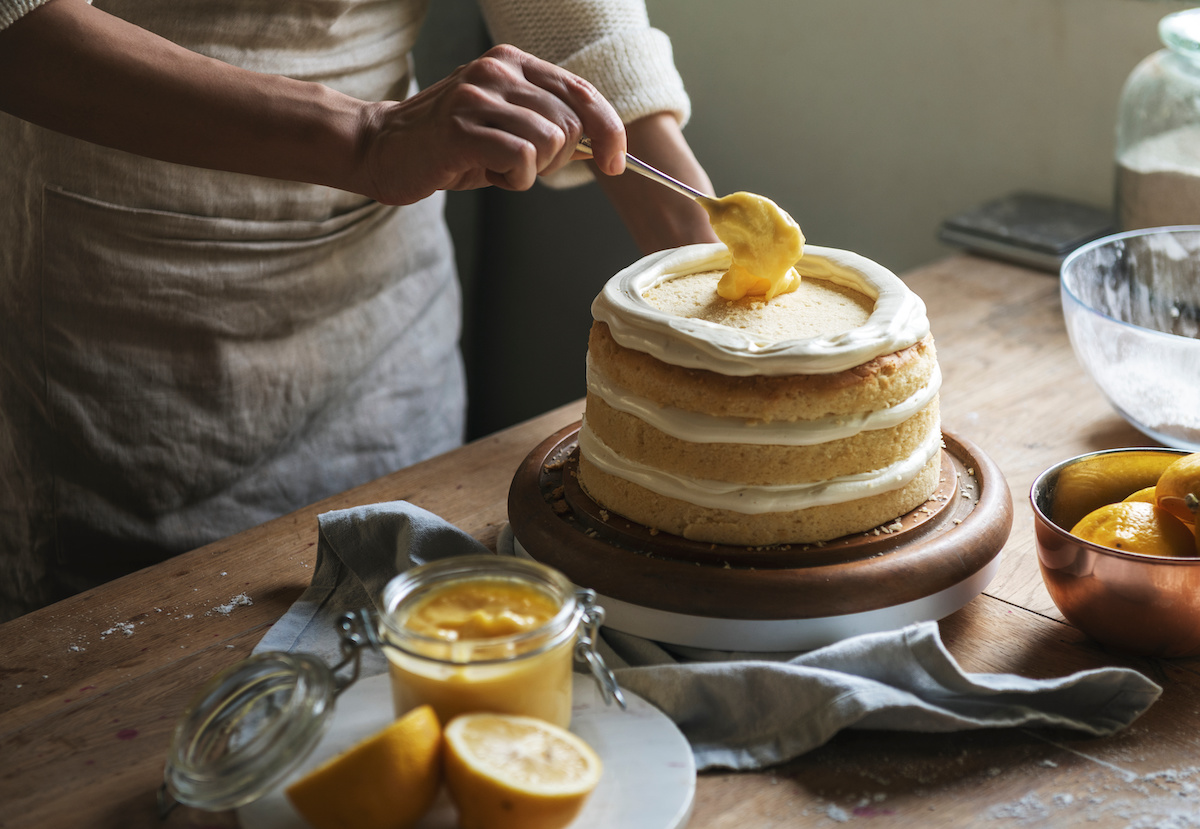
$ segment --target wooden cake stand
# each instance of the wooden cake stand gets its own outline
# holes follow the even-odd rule
[[[997,466],[972,443],[945,432],[940,487],[924,505],[881,528],[819,544],[745,547],[699,542],[652,530],[602,509],[585,494],[576,480],[578,422],[550,436],[529,454],[514,477],[507,500],[514,551],[562,571],[577,585],[596,590],[607,613],[606,626],[669,644],[725,650],[762,651],[808,650],[859,633],[894,629],[916,621],[943,618],[982,592],[998,568],[999,556],[1012,525],[1012,505],[1008,487]]]

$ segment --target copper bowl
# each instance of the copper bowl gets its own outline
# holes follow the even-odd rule
[[[1037,553],[1043,579],[1051,598],[1067,620],[1096,641],[1129,653],[1161,657],[1179,657],[1200,654],[1200,558],[1170,558],[1113,550],[1075,537],[1051,518],[1055,488],[1062,470],[1081,461],[1112,452],[1168,452],[1178,455],[1187,454],[1176,450],[1139,448],[1090,453],[1063,461],[1042,473],[1032,485],[1030,496],[1034,517]]]

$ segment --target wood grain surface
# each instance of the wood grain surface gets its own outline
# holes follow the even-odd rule
[[[1028,488],[1039,471],[1063,458],[1098,449],[1150,443],[1115,414],[1082,373],[1071,353],[1061,318],[1056,280],[1040,273],[968,256],[955,256],[906,275],[906,281],[927,303],[944,375],[942,409],[945,428],[978,444],[1002,470],[1010,489],[1015,516],[998,575],[986,593],[941,623],[945,644],[967,670],[1050,677],[1107,665],[1134,666],[1162,685],[1165,693],[1143,718],[1113,738],[1088,739],[1072,733],[1022,729],[941,734],[848,731],[796,761],[758,773],[705,773],[699,777],[691,829],[812,826],[872,823],[891,827],[986,826],[1188,827],[1200,825],[1200,680],[1197,660],[1142,660],[1108,652],[1062,621],[1042,585],[1034,552]],[[494,548],[514,471],[534,446],[580,416],[582,403],[574,403],[494,436],[0,626],[0,827],[236,827],[235,817],[179,808],[160,822],[155,799],[171,730],[194,690],[209,676],[243,657],[308,584],[316,554],[316,516],[324,510],[402,498],[434,511]]]

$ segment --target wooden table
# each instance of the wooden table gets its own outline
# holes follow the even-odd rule
[[[986,593],[941,623],[944,641],[967,670],[1049,677],[1111,664],[1136,667],[1165,687],[1163,695],[1144,717],[1116,737],[1089,740],[1073,733],[1015,730],[940,735],[849,731],[792,763],[759,773],[707,773],[700,776],[691,829],[726,827],[830,826],[879,818],[885,826],[1200,826],[1200,680],[1197,660],[1154,661],[1111,654],[1062,621],[1043,587],[1036,563],[1027,491],[1036,474],[1056,461],[1086,451],[1148,442],[1116,415],[1082,374],[1069,348],[1061,317],[1056,280],[1047,275],[958,255],[905,276],[927,303],[944,375],[942,406],[945,427],[975,442],[999,464],[1011,488],[1016,518],[1000,572]],[[244,656],[306,586],[314,563],[318,512],[372,502],[403,498],[433,511],[492,546],[503,523],[508,482],[520,461],[542,439],[579,416],[580,404],[572,404],[442,456],[0,626],[0,827],[212,827],[237,825],[234,817],[177,809],[161,824],[154,803],[171,729],[198,683]]]

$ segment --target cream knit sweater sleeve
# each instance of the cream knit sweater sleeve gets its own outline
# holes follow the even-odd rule
[[[659,112],[670,112],[684,126],[690,115],[690,101],[674,64],[670,40],[666,34],[650,26],[644,0],[478,0],[493,39],[499,43],[509,43],[588,79],[612,105],[625,123]],[[575,162],[544,181],[552,186],[565,187],[591,180],[590,172],[582,162]]]
[[[0,30],[5,29],[30,11],[44,4],[48,0],[0,0]]]
[[[643,0],[478,0],[495,42],[509,43],[559,65],[591,81],[627,123],[655,112],[670,112],[684,125],[690,114],[690,102],[673,62],[670,40],[664,33],[651,27]],[[5,28],[47,0],[0,0],[0,30]]]
[[[495,42],[508,43],[561,66],[593,83],[626,123],[656,112],[668,112],[685,125],[690,115],[690,102],[673,61],[671,42],[665,33],[651,27],[643,0],[478,0]],[[47,0],[0,0],[0,30],[5,28]],[[583,183],[592,177],[586,165],[576,161],[545,181],[560,187]]]

